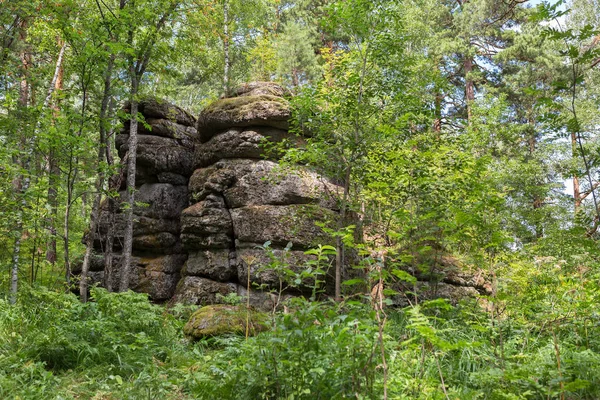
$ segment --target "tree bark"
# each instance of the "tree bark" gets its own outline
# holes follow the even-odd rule
[[[471,75],[473,70],[473,57],[466,54],[464,61],[465,90],[465,100],[466,104],[468,125],[472,125],[472,116],[473,118],[472,109],[472,105],[475,98],[474,83]]]
[[[20,145],[22,154],[13,161],[26,173],[21,172],[12,184],[18,197],[18,206],[15,231],[15,240],[13,248],[11,275],[10,304],[15,304],[17,300],[18,284],[18,279],[21,245],[23,233],[23,217],[24,211],[27,205],[26,194],[29,187],[30,179],[27,173],[29,167],[28,154],[23,154],[29,152],[25,129],[25,121],[20,121],[23,125],[21,129]],[[19,113],[23,113],[29,105],[30,94],[29,91],[28,70],[31,63],[30,56],[27,52],[26,46],[23,46],[23,50],[20,54],[21,63],[22,67],[21,72],[21,79],[19,87]],[[20,24],[19,31],[19,40],[24,43],[27,38],[27,32],[28,24],[26,19],[23,19]]]
[[[576,215],[581,206],[582,200],[579,178],[577,173],[574,173],[572,179],[573,179],[574,205],[574,211]],[[571,133],[572,156],[577,159],[577,137],[575,132]]]
[[[122,257],[121,277],[119,287],[120,292],[126,291],[129,287],[129,279],[131,268],[131,263],[133,239],[133,210],[135,203],[135,185],[136,163],[138,139],[137,135],[138,127],[137,115],[138,113],[138,102],[137,98],[138,84],[138,78],[133,63],[131,68],[131,93],[130,126],[128,147],[127,180],[127,206],[125,212],[125,216],[126,226],[124,234],[124,243]]]
[[[100,211],[100,207],[105,178],[105,174],[102,167],[102,163],[105,156],[107,137],[107,117],[111,95],[112,77],[112,72],[116,55],[112,54],[110,55],[104,79],[104,89],[99,118],[99,124],[100,140],[97,153],[98,173],[95,184],[96,191],[92,207],[92,212],[89,231],[86,237],[86,249],[80,277],[80,282],[79,286],[80,292],[80,298],[82,302],[87,302],[88,280],[88,275],[95,234],[97,229]],[[105,275],[109,272],[105,268]]]
[[[48,219],[48,230],[51,234],[47,244],[46,255],[46,260],[51,264],[55,264],[57,257],[56,232],[55,221],[58,209],[58,189],[60,178],[60,170],[58,156],[58,152],[55,145],[51,145],[48,158],[49,184],[47,194],[47,201],[51,208],[50,216]],[[65,49],[65,42],[59,37],[57,41],[61,50],[57,60],[53,90],[55,92],[63,90],[63,83],[64,69],[62,61]],[[59,102],[56,102],[53,107],[53,119],[58,118],[60,110]]]
[[[229,20],[229,0],[224,0],[223,9],[224,20],[223,29],[224,37],[223,35],[224,57],[224,64],[223,87],[223,92],[226,97],[229,93],[229,89],[230,83],[229,84],[230,67],[230,53]]]

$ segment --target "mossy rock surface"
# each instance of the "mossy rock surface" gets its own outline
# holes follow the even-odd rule
[[[276,83],[272,82],[258,81],[243,84],[234,89],[229,97],[253,96],[258,95],[270,95],[282,97],[290,96],[291,94],[287,89]]]
[[[222,99],[213,103],[203,110],[198,119],[198,123],[197,127],[200,138],[203,142],[207,141],[217,133],[226,129],[237,127],[260,126],[267,126],[287,130],[289,126],[290,110],[289,102],[281,97],[269,95],[256,95]]]
[[[254,335],[267,329],[267,314],[258,312],[251,308],[247,310],[246,306],[220,305],[210,305],[201,308],[192,315],[184,328],[185,335],[194,339],[198,339],[227,334],[235,334],[244,335],[246,332],[247,320],[248,322],[248,334]]]

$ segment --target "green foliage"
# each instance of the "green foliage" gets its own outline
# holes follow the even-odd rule
[[[181,359],[179,353],[184,350],[180,338],[182,325],[159,307],[148,303],[146,295],[131,293],[109,294],[104,289],[92,288],[92,302],[82,304],[74,295],[58,293],[42,289],[33,289],[22,295],[20,304],[12,307],[5,301],[0,301],[0,393],[3,398],[52,398],[60,396],[56,391],[73,391],[61,385],[70,384],[66,378],[74,379],[77,384],[76,392],[91,398],[95,392],[118,390],[127,398],[133,398],[144,393],[153,396],[167,395],[173,388],[169,382],[154,381],[148,374],[155,375],[169,368],[172,361]]]
[[[246,399],[257,398],[342,399],[359,392],[364,398],[378,398],[374,391],[376,360],[371,356],[376,325],[372,319],[364,318],[364,308],[360,306],[348,306],[344,309],[328,304],[313,303],[300,299],[296,299],[288,305],[293,312],[277,316],[271,332],[264,333],[245,342],[237,342],[209,359],[209,366],[193,374],[189,383],[191,392],[200,398]]]

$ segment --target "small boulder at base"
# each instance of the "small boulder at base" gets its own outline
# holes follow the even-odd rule
[[[245,306],[223,305],[210,305],[201,308],[194,313],[192,315],[184,328],[185,335],[193,339],[198,339],[227,334],[234,334],[245,335],[247,331],[250,336],[269,329],[266,323],[267,319],[267,315],[254,310]]]

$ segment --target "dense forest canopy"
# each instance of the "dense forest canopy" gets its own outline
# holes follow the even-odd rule
[[[600,247],[600,1],[594,0],[79,0],[0,0],[0,398],[247,398],[594,399],[600,397]],[[339,184],[339,218],[329,230],[335,242],[312,250],[335,271],[335,289],[326,296],[297,299],[268,316],[271,329],[253,338],[228,337],[184,344],[181,322],[193,308],[154,306],[142,295],[128,292],[134,223],[137,132],[148,125],[138,108],[147,98],[162,98],[196,115],[217,99],[230,97],[241,84],[269,80],[284,87],[291,109],[290,131],[302,138],[302,147],[277,147],[283,167],[306,166]],[[115,201],[121,188],[125,221],[119,285],[90,289],[85,279],[103,206]],[[486,287],[474,299],[411,301],[405,309],[393,301],[400,283],[410,287],[427,275],[433,283],[442,259],[451,259],[470,276],[484,277]],[[114,139],[124,128],[128,133],[128,154],[120,160]],[[290,278],[284,261],[273,263]]]

